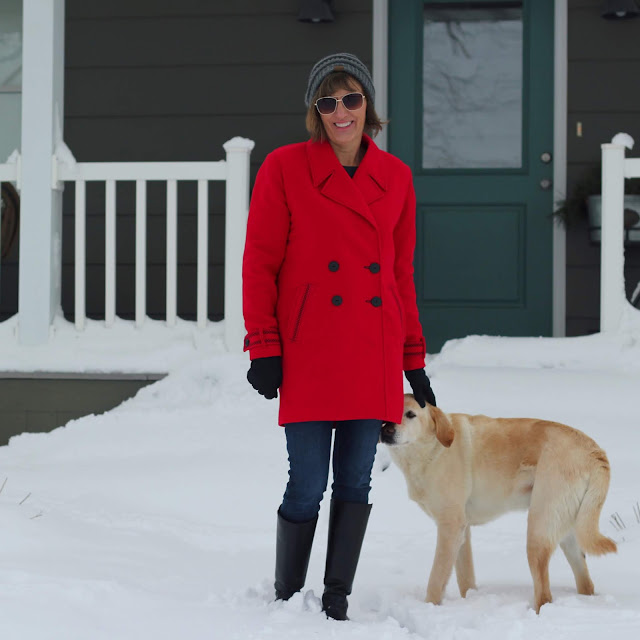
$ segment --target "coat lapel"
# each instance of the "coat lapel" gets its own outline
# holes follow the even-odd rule
[[[382,197],[386,190],[386,183],[381,165],[381,153],[375,144],[367,135],[363,137],[368,144],[367,151],[353,179],[347,173],[340,164],[333,150],[328,142],[307,142],[307,150],[311,171],[313,185],[320,190],[323,195],[338,203],[348,207],[363,217],[376,228],[377,224],[368,205]]]
[[[387,181],[383,166],[383,154],[371,139],[365,135],[364,138],[367,144],[367,151],[353,179],[368,205],[383,197],[387,190]]]

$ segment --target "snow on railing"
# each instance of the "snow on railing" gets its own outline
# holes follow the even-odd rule
[[[19,153],[16,149],[9,157],[5,163],[0,163],[0,184],[3,182],[11,182],[16,183],[16,187],[19,191],[21,187],[20,181],[21,175],[20,176],[21,158]]]
[[[620,327],[626,300],[624,273],[624,222],[623,218],[624,202],[624,178],[640,178],[640,158],[625,158],[625,148],[632,149],[634,142],[628,134],[618,133],[610,143],[602,144],[602,195],[601,280],[600,327],[603,332],[617,331]]]
[[[76,162],[66,145],[58,145],[53,161],[53,189],[61,188],[63,182],[75,182],[75,323],[77,330],[83,331],[86,319],[86,181],[105,182],[105,326],[113,326],[116,316],[116,182],[121,181],[136,181],[135,230],[135,323],[137,327],[143,326],[146,316],[147,181],[166,181],[167,204],[166,237],[166,324],[174,327],[177,319],[177,181],[197,181],[197,327],[205,327],[207,322],[208,284],[208,181],[226,181],[225,230],[225,342],[230,350],[241,350],[243,330],[241,299],[241,264],[249,202],[249,157],[255,142],[237,136],[225,143],[226,160],[211,162]]]

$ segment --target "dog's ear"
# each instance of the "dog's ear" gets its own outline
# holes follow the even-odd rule
[[[436,436],[439,442],[446,447],[450,447],[453,442],[455,434],[452,426],[446,415],[438,408],[431,405],[427,405],[430,413],[431,418],[434,424]]]

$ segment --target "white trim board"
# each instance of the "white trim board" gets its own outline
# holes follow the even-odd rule
[[[555,0],[554,59],[554,204],[565,197],[566,189],[567,159],[567,77],[568,55],[568,0]],[[554,337],[564,337],[566,333],[566,230],[560,225],[554,222],[553,235],[553,252],[552,325]]]
[[[376,111],[383,122],[388,119],[388,31],[389,27],[388,10],[389,0],[373,0],[372,69],[373,82],[376,92]],[[388,146],[387,128],[385,125],[376,138],[376,144],[382,149],[386,151]]]

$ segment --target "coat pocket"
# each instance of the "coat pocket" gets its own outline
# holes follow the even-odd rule
[[[289,323],[289,329],[288,333],[290,341],[296,341],[301,336],[301,328],[305,312],[311,291],[311,284],[307,284],[299,287],[296,297],[296,302]]]
[[[396,302],[400,316],[401,324],[404,332],[405,329],[405,317],[404,308],[401,301],[398,293],[395,287],[392,290],[393,296]]]

